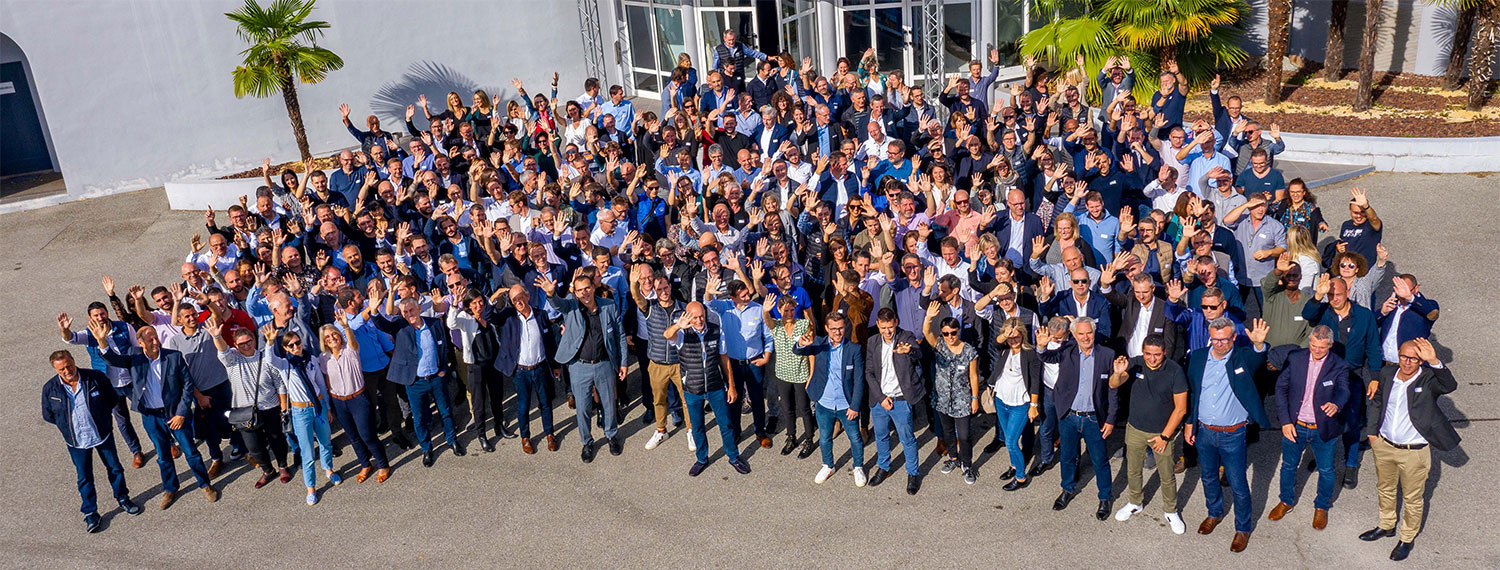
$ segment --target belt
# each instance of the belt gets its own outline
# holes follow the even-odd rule
[[[1097,418],[1097,412],[1086,412],[1074,410],[1070,410],[1062,416],[1064,417],[1075,416],[1090,418]]]
[[[160,416],[165,416],[165,408],[141,408],[140,412],[145,415]]]
[[[425,380],[441,378],[440,375],[435,374],[433,375],[419,375],[415,376],[415,380]]]
[[[1248,422],[1242,422],[1229,426],[1216,426],[1205,424],[1200,424],[1206,429],[1218,432],[1229,433],[1236,431],[1246,426]]]
[[[597,360],[578,359],[576,362],[583,364],[591,365],[600,363],[605,361],[603,359]]]
[[[518,363],[516,368],[520,370],[525,370],[529,371],[538,369],[542,367],[542,364],[530,365],[531,366],[526,365],[522,365]]]
[[[1317,425],[1314,423],[1309,423],[1298,420],[1296,424],[1302,427],[1309,429],[1317,429]]]
[[[314,403],[305,403],[301,402],[291,401],[289,403],[291,407],[305,408],[314,407]]]
[[[334,398],[341,401],[347,401],[362,396],[364,392],[364,388],[361,389],[352,394],[346,396],[342,396],[331,394],[330,395]]]
[[[1425,443],[1417,444],[1398,444],[1391,441],[1383,436],[1381,436],[1381,439],[1391,446],[1397,449],[1408,450],[1418,450],[1426,448],[1429,445]]]

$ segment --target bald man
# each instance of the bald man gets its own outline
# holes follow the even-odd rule
[[[556,352],[556,335],[549,320],[531,304],[531,296],[526,286],[517,283],[508,289],[509,307],[499,312],[500,345],[495,358],[495,366],[513,384],[516,394],[516,412],[523,451],[528,454],[535,454],[530,425],[531,409],[534,404],[541,416],[543,433],[549,451],[557,451],[558,445],[554,431],[550,389],[554,375],[552,367],[547,361],[547,356]],[[497,417],[504,418],[499,409],[494,411]]]
[[[705,402],[712,408],[722,440],[722,446],[731,466],[741,474],[750,474],[750,467],[741,460],[730,421],[732,416],[728,405],[737,399],[727,347],[717,325],[706,321],[706,306],[699,302],[688,303],[681,317],[665,331],[664,335],[678,351],[686,403],[695,446],[696,460],[689,472],[690,476],[699,476],[708,463],[707,441],[704,429],[703,407]]]

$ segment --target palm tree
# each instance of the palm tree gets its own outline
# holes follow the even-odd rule
[[[1134,91],[1138,98],[1148,98],[1158,87],[1158,70],[1175,61],[1190,84],[1205,84],[1220,66],[1239,66],[1249,58],[1239,43],[1245,33],[1240,26],[1249,19],[1250,9],[1246,0],[1182,0],[1170,2],[1158,0],[1037,0],[1031,4],[1040,19],[1048,20],[1047,24],[1036,27],[1021,39],[1022,54],[1051,63],[1071,62],[1081,53],[1089,66],[1097,66],[1113,55],[1128,55],[1137,74]],[[1059,14],[1079,14],[1074,17],[1053,17]]]
[[[1431,3],[1459,11],[1458,25],[1450,52],[1448,68],[1444,83],[1445,87],[1454,87],[1458,85],[1464,51],[1472,44],[1472,50],[1469,55],[1469,71],[1467,109],[1479,111],[1484,101],[1484,95],[1492,77],[1495,39],[1500,32],[1500,0],[1430,0]],[[1472,39],[1464,37],[1469,35],[1466,24],[1472,25]]]
[[[245,0],[245,5],[238,11],[224,14],[237,25],[237,34],[251,46],[241,52],[245,62],[232,72],[235,97],[241,98],[247,95],[262,98],[281,92],[301,156],[304,162],[312,158],[306,136],[296,91],[296,82],[312,84],[322,81],[330,72],[342,68],[343,60],[332,51],[316,46],[316,40],[330,25],[326,22],[307,19],[314,8],[315,0],[273,0],[269,8],[263,7],[254,0]]]
[[[1268,0],[1267,8],[1268,18],[1268,31],[1265,75],[1266,81],[1265,104],[1275,105],[1281,102],[1281,88],[1283,73],[1283,64],[1288,48],[1290,29],[1290,14],[1293,0]]]
[[[1374,67],[1374,60],[1379,30],[1382,0],[1366,0],[1365,9],[1365,24],[1362,36],[1361,51],[1358,66],[1358,82],[1352,109],[1358,112],[1366,111],[1371,107],[1373,91],[1372,87]]]
[[[1471,2],[1470,5],[1457,13],[1456,26],[1453,35],[1442,87],[1448,90],[1457,89],[1460,84],[1465,60],[1477,15],[1477,7]]]
[[[1333,0],[1330,5],[1329,28],[1322,77],[1325,81],[1337,81],[1342,73],[1343,64],[1344,36],[1349,0]]]

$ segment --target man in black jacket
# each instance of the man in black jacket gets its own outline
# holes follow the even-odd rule
[[[118,397],[109,380],[102,372],[77,368],[72,354],[64,349],[52,353],[49,360],[57,374],[44,384],[42,391],[42,415],[44,420],[58,427],[75,466],[87,532],[94,533],[102,530],[102,520],[97,511],[92,462],[92,453],[97,452],[107,471],[115,498],[126,514],[139,515],[143,509],[130,500],[123,467],[120,463],[112,436],[111,415]]]
[[[1056,349],[1043,352],[1040,359],[1045,363],[1060,364],[1054,401],[1059,419],[1062,492],[1053,505],[1053,510],[1064,510],[1078,493],[1077,470],[1080,439],[1085,443],[1093,466],[1099,501],[1096,518],[1103,521],[1109,515],[1112,505],[1112,476],[1105,441],[1112,434],[1116,421],[1118,391],[1108,385],[1115,353],[1095,342],[1095,321],[1088,317],[1077,317],[1070,327],[1073,338]],[[1037,331],[1037,346],[1046,347],[1052,340],[1050,330],[1044,328]]]
[[[891,468],[890,429],[894,426],[902,446],[908,478],[907,493],[914,496],[920,488],[919,453],[918,444],[914,434],[913,410],[925,395],[925,387],[917,371],[917,364],[920,354],[917,338],[911,332],[897,329],[897,311],[887,307],[879,310],[876,320],[879,335],[869,339],[865,347],[865,378],[869,395],[866,401],[871,411],[871,419],[877,450],[877,467],[868,482],[874,487],[884,481]]]
[[[1424,496],[1431,459],[1430,446],[1446,451],[1456,447],[1461,439],[1437,404],[1439,397],[1455,390],[1458,385],[1451,372],[1443,366],[1430,342],[1419,338],[1402,344],[1398,352],[1399,363],[1385,367],[1367,389],[1368,422],[1365,430],[1376,464],[1380,519],[1377,527],[1360,535],[1361,540],[1372,541],[1397,534],[1397,488],[1399,482],[1405,506],[1397,545],[1389,555],[1392,560],[1404,560],[1410,552],[1414,538],[1421,528],[1425,504]]]

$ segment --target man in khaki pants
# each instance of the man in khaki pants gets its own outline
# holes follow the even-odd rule
[[[648,450],[655,449],[667,438],[668,398],[669,386],[674,386],[682,397],[682,382],[677,351],[664,336],[665,331],[680,318],[686,307],[673,298],[671,281],[667,276],[653,272],[648,265],[639,264],[632,270],[630,282],[631,298],[645,317],[642,321],[645,332],[644,340],[647,344],[646,352],[648,361],[644,364],[652,392],[656,431],[644,446]],[[694,447],[689,428],[689,448]]]
[[[1168,453],[1174,446],[1187,409],[1189,387],[1184,370],[1165,356],[1165,338],[1159,334],[1150,334],[1143,340],[1141,356],[1133,358],[1117,357],[1113,364],[1113,373],[1109,379],[1110,389],[1116,389],[1131,383],[1129,415],[1125,433],[1126,469],[1128,480],[1127,503],[1114,514],[1117,521],[1125,521],[1142,510],[1144,502],[1142,488],[1144,461],[1148,448],[1158,456],[1156,473],[1160,483],[1165,517],[1172,531],[1179,535],[1185,533],[1185,525],[1178,512],[1176,479]]]
[[[1361,540],[1370,541],[1397,535],[1397,493],[1399,485],[1404,503],[1398,543],[1389,556],[1393,560],[1405,560],[1422,525],[1426,482],[1431,462],[1430,446],[1445,451],[1455,448],[1461,439],[1437,404],[1438,397],[1456,390],[1457,384],[1451,372],[1443,366],[1430,342],[1419,337],[1402,344],[1398,352],[1399,363],[1387,364],[1367,390],[1368,423],[1365,432],[1371,444],[1376,469],[1379,504],[1379,526],[1360,535]]]

